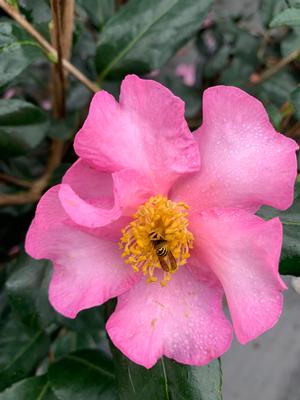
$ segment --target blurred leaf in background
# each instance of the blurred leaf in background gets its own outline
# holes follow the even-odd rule
[[[32,104],[23,100],[12,99],[6,100],[1,98],[0,103],[0,157],[5,158],[11,156],[16,156],[21,155],[36,147],[44,138],[49,127],[48,115],[39,108]]]
[[[114,77],[121,78],[128,73],[146,73],[159,68],[188,40],[196,33],[207,14],[212,4],[212,0],[187,0],[183,2],[179,0],[155,0],[150,2],[146,0],[132,0],[122,7],[119,11],[105,26],[101,33],[97,48],[96,63],[100,79],[107,77]]]
[[[40,47],[27,33],[14,23],[6,22],[0,22],[0,53],[1,57],[0,68],[0,87],[9,83],[35,61],[43,57],[43,53]]]

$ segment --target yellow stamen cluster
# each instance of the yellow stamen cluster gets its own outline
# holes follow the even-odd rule
[[[185,264],[190,255],[189,251],[192,247],[193,237],[192,233],[188,231],[187,205],[183,202],[174,202],[161,195],[158,195],[151,198],[144,204],[139,207],[136,213],[133,217],[133,221],[122,231],[123,236],[120,241],[120,247],[123,251],[122,256],[127,264],[131,265],[134,271],[138,272],[141,271],[148,276],[147,282],[156,282],[157,278],[154,273],[158,270],[164,270],[163,278],[160,283],[163,287],[171,277],[171,274],[175,272],[179,267]],[[174,258],[176,262],[176,269],[172,269],[166,270],[160,261],[154,246],[153,237],[159,238],[163,240],[168,251]],[[165,258],[168,264],[168,254]]]

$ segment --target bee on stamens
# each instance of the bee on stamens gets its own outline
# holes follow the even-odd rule
[[[167,272],[174,272],[177,268],[177,264],[175,259],[171,251],[169,250],[167,241],[157,232],[153,231],[149,233],[149,238],[154,247],[157,256],[160,264],[163,270]]]

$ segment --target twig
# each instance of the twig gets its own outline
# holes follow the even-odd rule
[[[55,118],[63,118],[65,109],[64,104],[65,99],[64,92],[64,76],[61,59],[64,55],[64,51],[70,55],[71,43],[64,41],[64,49],[61,45],[61,38],[63,34],[61,23],[61,18],[63,11],[67,6],[67,0],[52,0],[53,30],[53,40],[57,49],[58,62],[53,72],[52,77],[53,113]],[[0,206],[9,205],[16,205],[34,202],[38,200],[47,186],[54,171],[59,165],[63,155],[64,143],[57,139],[53,139],[49,156],[45,170],[42,176],[31,184],[30,188],[27,192],[5,195],[0,195]],[[73,19],[72,18],[68,21],[71,25],[71,31],[73,24]],[[69,34],[69,40],[72,41],[72,36]]]
[[[255,74],[255,77],[251,82],[252,85],[256,85],[259,84],[268,79],[272,76],[278,72],[287,65],[292,62],[296,60],[300,55],[300,49],[297,49],[292,52],[282,59],[276,64],[262,73],[260,74]]]
[[[59,166],[63,152],[63,142],[57,140],[53,140],[52,145],[50,150],[50,154],[47,163],[46,168],[42,176],[34,182],[30,183],[30,189],[26,192],[22,192],[14,194],[1,194],[0,199],[0,206],[14,205],[18,205],[35,202],[40,198],[42,193],[47,186],[52,175],[55,169]],[[9,178],[16,179],[11,177]]]
[[[63,32],[62,41],[62,45],[63,57],[68,60],[69,60],[71,53],[73,33],[73,23],[75,7],[75,0],[69,0],[65,1],[64,6],[62,9],[62,18],[61,20]]]
[[[3,174],[5,173],[0,173],[0,181],[11,183],[17,186],[25,188],[30,188],[32,185],[32,183],[28,181],[21,179],[9,175]]]
[[[54,118],[63,118],[65,114],[65,76],[62,63],[62,60],[64,56],[62,45],[62,39],[64,34],[63,29],[62,20],[63,6],[64,2],[57,0],[51,0],[51,7],[53,19],[50,25],[50,31],[52,44],[54,45],[57,50],[58,59],[56,64],[52,65],[52,75],[51,84],[53,103],[53,114]],[[73,20],[71,24],[73,27]]]
[[[299,138],[300,136],[300,121],[296,122],[288,131],[287,129],[286,136],[294,138]]]
[[[58,55],[56,50],[29,22],[25,19],[23,15],[18,12],[17,10],[6,3],[5,0],[0,0],[0,7],[16,21],[37,41],[46,52],[49,58],[56,60],[58,59]],[[91,81],[80,71],[65,58],[62,61],[63,67],[94,93],[100,90],[100,87],[95,83]]]

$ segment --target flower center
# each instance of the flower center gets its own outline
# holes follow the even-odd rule
[[[133,221],[122,231],[123,236],[120,241],[120,247],[123,251],[122,256],[127,264],[130,264],[136,272],[142,271],[145,276],[148,275],[147,282],[156,282],[158,279],[156,275],[157,270],[163,270],[163,278],[160,283],[164,287],[173,273],[181,266],[185,264],[190,255],[189,251],[192,247],[193,237],[192,233],[188,231],[188,215],[187,211],[188,207],[184,202],[174,202],[161,195],[158,195],[151,198],[144,204],[138,208],[136,213],[133,217]]]

